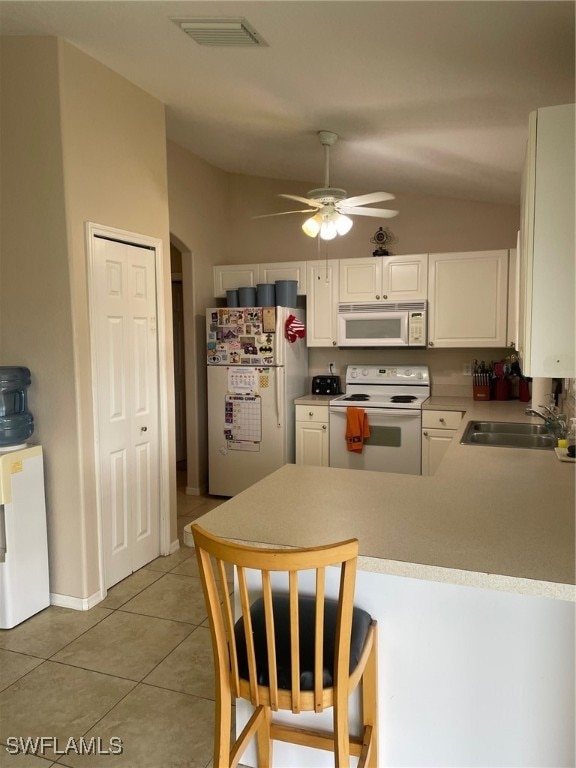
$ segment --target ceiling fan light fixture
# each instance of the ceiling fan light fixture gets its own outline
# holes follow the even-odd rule
[[[353,221],[347,216],[343,214],[338,214],[338,217],[335,222],[336,230],[339,235],[344,235],[349,232],[353,225]]]
[[[323,222],[320,229],[320,238],[324,240],[331,240],[335,238],[338,234],[336,225],[333,220],[329,219],[324,221]]]
[[[306,220],[302,226],[304,233],[311,237],[316,237],[320,231],[322,224],[322,218],[319,213]]]

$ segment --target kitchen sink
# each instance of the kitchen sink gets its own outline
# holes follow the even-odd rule
[[[550,430],[543,424],[518,423],[504,422],[480,421],[471,421],[468,426],[473,425],[473,432],[490,433],[496,433],[528,435],[551,435]]]
[[[557,437],[543,424],[534,424],[503,422],[469,421],[460,444],[473,445],[485,445],[507,447],[537,449],[554,449],[557,444]]]

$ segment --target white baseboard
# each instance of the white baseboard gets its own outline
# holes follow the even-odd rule
[[[204,485],[200,487],[194,487],[186,486],[185,491],[186,495],[190,495],[199,496],[204,495],[207,491],[207,486]]]
[[[51,605],[82,611],[89,610],[103,600],[104,596],[100,590],[87,598],[80,598],[57,593],[50,593],[50,601]]]
[[[178,539],[177,539],[171,543],[169,551],[169,554],[172,554],[179,550],[180,547],[180,543]]]

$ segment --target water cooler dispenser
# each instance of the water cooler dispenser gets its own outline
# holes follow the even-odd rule
[[[22,367],[0,367],[0,628],[9,629],[50,605],[46,517],[42,447],[26,443],[34,431],[33,418],[27,407],[27,388],[30,383],[30,370]]]

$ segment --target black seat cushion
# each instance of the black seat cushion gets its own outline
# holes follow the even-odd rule
[[[315,596],[299,596],[299,605],[300,688],[304,691],[314,690],[314,642]],[[278,688],[289,690],[291,686],[290,619],[288,595],[275,595],[273,599],[273,606],[278,682]],[[269,680],[264,607],[263,599],[259,598],[250,608],[255,648],[258,685],[269,685]],[[323,660],[323,687],[333,687],[334,669],[335,637],[338,603],[334,600],[325,600]],[[369,627],[372,620],[370,615],[362,609],[355,607],[353,613],[350,660],[350,673],[356,668],[364,645]],[[246,681],[249,677],[243,617],[235,624],[235,634],[240,677]]]

